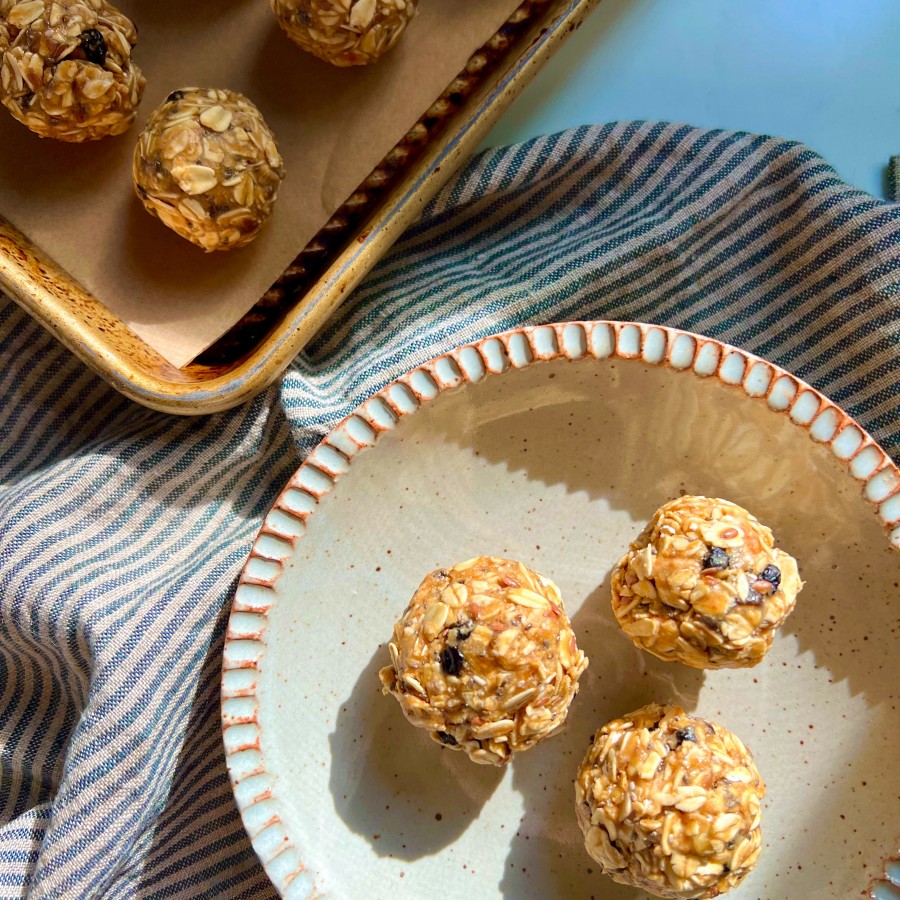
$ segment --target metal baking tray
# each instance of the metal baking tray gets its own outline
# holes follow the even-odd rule
[[[0,216],[0,287],[82,360],[124,395],[150,408],[181,415],[211,414],[243,403],[272,383],[457,169],[471,155],[501,114],[600,0],[525,0],[494,36],[471,57],[465,68],[296,258],[277,281],[238,323],[187,367],[174,368],[25,236]]]

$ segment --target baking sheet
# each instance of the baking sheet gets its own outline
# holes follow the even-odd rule
[[[515,10],[520,0],[422,0],[419,14],[395,48],[374,67],[337,69],[308,56],[292,44],[278,28],[266,0],[230,0],[217,4],[179,0],[122,0],[117,5],[136,22],[140,34],[135,58],[149,80],[136,127],[124,136],[84,145],[70,145],[39,139],[0,109],[0,211],[142,338],[175,366],[185,365],[235,323],[272,284],[300,250],[441,93],[473,54]],[[147,114],[174,89],[192,85],[229,88],[246,94],[259,106],[276,135],[288,172],[272,219],[256,242],[231,253],[204,254],[148,215],[132,192],[130,169],[133,147]]]

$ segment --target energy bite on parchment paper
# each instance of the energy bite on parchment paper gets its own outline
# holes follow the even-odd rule
[[[600,728],[579,769],[575,785],[577,815],[587,851],[616,882],[628,884],[664,898],[714,898],[738,885],[754,867],[761,849],[761,802],[766,788],[749,752],[739,738],[720,725],[689,716],[682,709],[652,704]]]
[[[146,80],[131,59],[138,33],[131,21],[105,0],[0,0],[0,100],[13,116],[38,135],[70,142],[84,142],[122,133],[132,126]]]
[[[389,648],[393,664],[379,671],[385,692],[394,694],[411,724],[429,731],[435,742],[464,751],[477,763],[500,765],[507,762],[514,752],[525,750],[561,729],[588,659],[579,651],[556,584],[518,562],[490,557],[479,557],[427,575],[396,625]]]
[[[419,0],[269,0],[282,29],[301,49],[337,66],[365,65],[376,61],[394,45],[416,13]]]
[[[173,92],[151,115],[135,149],[132,171],[136,190],[146,209],[177,233],[207,251],[232,249],[250,243],[270,216],[285,170],[273,135],[256,106],[244,96],[228,90],[187,88]]]
[[[686,495],[661,506],[612,573],[612,607],[619,624],[636,645],[667,661],[676,660],[696,668],[751,667],[760,662],[770,647],[776,630],[791,612],[802,585],[795,559],[774,546],[772,532],[743,508],[727,501]]]

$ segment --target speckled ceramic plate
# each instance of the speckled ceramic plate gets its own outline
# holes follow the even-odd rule
[[[775,366],[714,341],[659,327],[616,323],[580,323],[520,330],[465,347],[410,373],[372,398],[330,434],[285,488],[258,536],[235,597],[225,652],[223,680],[224,739],[237,802],[256,851],[284,897],[407,898],[634,898],[644,896],[602,877],[583,849],[574,811],[572,779],[592,732],[605,721],[654,700],[674,702],[727,725],[748,743],[768,784],[761,862],[734,898],[895,897],[889,860],[897,856],[900,728],[898,662],[900,638],[900,472],[864,431],[825,398]],[[461,754],[443,750],[406,723],[395,700],[381,695],[376,670],[386,663],[390,629],[425,572],[481,553],[518,558],[559,583],[580,642],[591,660],[565,732],[499,770],[474,766]],[[702,672],[659,661],[635,649],[612,620],[609,599],[610,569],[658,505],[682,491],[724,497],[744,505],[774,529],[778,544],[798,557],[807,588],[764,662],[753,670]]]

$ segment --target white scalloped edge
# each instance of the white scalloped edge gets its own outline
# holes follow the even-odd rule
[[[598,321],[536,326],[513,330],[462,346],[410,371],[372,396],[327,435],[292,477],[266,517],[250,553],[234,597],[224,648],[221,714],[227,765],[239,810],[253,847],[277,890],[287,900],[306,900],[323,896],[282,821],[278,802],[271,791],[276,777],[266,770],[261,748],[256,694],[268,614],[276,598],[274,584],[321,500],[348,469],[356,455],[377,443],[379,435],[446,391],[499,374],[553,359],[622,359],[718,379],[788,417],[817,443],[827,445],[860,486],[888,533],[889,545],[900,551],[900,470],[864,429],[825,396],[784,370],[747,352],[706,337],[663,326],[639,323]],[[871,886],[871,897],[896,897],[876,892],[895,889],[886,881]]]
[[[898,900],[900,896],[900,857],[894,857],[885,862],[883,878],[873,884],[868,895],[874,900]]]

